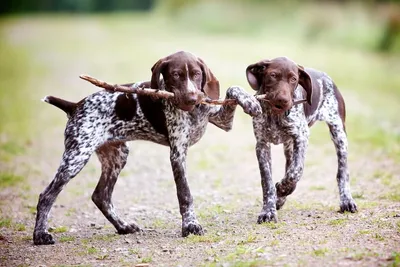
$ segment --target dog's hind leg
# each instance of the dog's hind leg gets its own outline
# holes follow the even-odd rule
[[[58,195],[67,183],[78,174],[88,161],[95,148],[94,141],[90,142],[78,142],[84,140],[76,137],[66,137],[65,146],[66,148],[63,154],[61,162],[57,172],[53,180],[40,195],[37,207],[36,223],[34,229],[33,240],[35,245],[43,245],[54,244],[55,242],[51,234],[48,233],[47,228],[47,221],[50,210]]]
[[[328,122],[331,138],[335,146],[337,155],[338,162],[337,181],[339,190],[340,198],[340,211],[343,212],[347,211],[353,213],[357,211],[357,207],[352,197],[350,189],[349,174],[347,162],[348,150],[348,143],[346,133],[342,121],[338,118],[336,121]]]
[[[129,224],[121,219],[116,213],[111,199],[114,187],[121,170],[124,168],[128,157],[129,149],[125,142],[113,142],[111,143],[107,143],[103,145],[96,150],[96,153],[102,166],[102,171],[100,179],[92,196],[92,200],[105,216],[115,227],[119,234],[126,234],[140,231],[139,226],[134,223]]]
[[[306,151],[308,144],[308,133],[306,138],[301,138],[299,137],[295,138],[290,142],[284,143],[284,151],[286,159],[286,169],[284,178],[280,182],[276,183],[277,198],[276,207],[278,210],[281,209],[285,202],[288,195],[292,194],[296,187],[298,182],[302,176],[304,168],[304,164]]]

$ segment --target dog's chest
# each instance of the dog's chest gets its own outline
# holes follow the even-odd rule
[[[263,131],[266,141],[270,142],[276,145],[285,142],[291,138],[292,127],[293,126],[284,119],[286,118],[279,118],[267,116],[263,116],[263,122],[259,122],[263,124]]]
[[[190,146],[198,142],[205,133],[208,122],[208,113],[203,106],[199,106],[201,107],[196,107],[193,111],[189,112],[182,111],[178,109],[169,110],[166,114],[169,131],[171,136],[175,136],[182,140],[186,140]]]
[[[307,122],[305,119],[304,114],[300,108],[295,106],[287,116],[283,114],[278,116],[264,109],[264,113],[260,116],[258,116],[253,119],[253,123],[254,131],[261,134],[264,140],[271,143],[275,144],[275,145],[283,143],[300,136],[308,136],[308,129]]]

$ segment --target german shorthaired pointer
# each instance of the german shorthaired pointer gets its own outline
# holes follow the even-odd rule
[[[348,211],[353,213],[358,210],[350,192],[349,175],[347,161],[347,140],[345,128],[345,106],[343,98],[331,78],[325,73],[309,68],[305,69],[287,58],[281,57],[271,60],[264,60],[248,66],[246,70],[247,79],[251,87],[259,94],[266,94],[266,102],[261,103],[263,114],[253,118],[253,128],[256,139],[256,152],[259,164],[263,196],[263,207],[258,218],[258,223],[277,221],[277,211],[284,205],[287,196],[295,190],[297,184],[303,173],[306,150],[308,145],[309,127],[317,120],[324,121],[328,124],[333,142],[337,151],[338,163],[337,179],[340,197],[340,212]],[[286,160],[285,177],[274,186],[272,178],[270,142],[276,145],[283,143],[284,153]],[[294,105],[295,101],[301,100],[306,95],[306,103],[299,105]]]
[[[158,61],[152,68],[151,82],[137,83],[126,86],[147,87],[173,92],[175,96],[172,102],[134,94],[116,93],[101,91],[93,94],[76,103],[48,96],[43,100],[67,112],[68,120],[65,131],[65,148],[59,168],[53,180],[40,195],[37,207],[36,223],[33,235],[34,245],[54,244],[54,240],[47,230],[47,223],[49,212],[56,198],[66,184],[81,171],[94,151],[102,164],[102,172],[97,186],[92,195],[92,200],[105,216],[114,226],[119,234],[133,233],[141,230],[136,223],[129,224],[118,216],[111,201],[113,189],[119,174],[126,163],[129,151],[126,141],[135,140],[146,140],[170,147],[170,159],[176,186],[182,222],[182,237],[190,234],[203,235],[203,230],[196,218],[193,205],[193,199],[188,186],[186,170],[186,158],[188,147],[198,142],[205,132],[209,121],[225,131],[231,130],[236,105],[213,106],[200,104],[201,96],[204,94],[212,99],[219,99],[219,82],[201,59],[187,52],[178,52]],[[261,108],[257,100],[237,86],[227,89],[226,98],[235,99],[245,112],[253,116],[261,114]]]

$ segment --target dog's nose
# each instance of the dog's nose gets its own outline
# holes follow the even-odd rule
[[[281,98],[276,98],[273,103],[274,107],[279,110],[285,110],[289,105],[290,101],[286,98],[280,97]]]
[[[195,96],[190,96],[192,97],[188,97],[185,102],[186,105],[195,105],[197,102],[197,97]]]

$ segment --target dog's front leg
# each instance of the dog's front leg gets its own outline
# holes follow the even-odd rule
[[[286,168],[285,177],[281,181],[276,184],[277,200],[276,206],[278,210],[284,205],[287,196],[291,194],[295,190],[297,183],[303,175],[305,156],[308,144],[308,133],[304,136],[300,136],[293,139],[293,142],[289,142],[284,145],[285,150],[286,162]]]
[[[256,145],[256,153],[259,165],[260,172],[261,176],[261,182],[263,194],[263,206],[257,221],[259,224],[265,222],[277,222],[276,201],[276,190],[272,180],[271,157],[271,149],[270,144],[262,141],[258,141]]]
[[[236,100],[237,104],[224,104],[221,106],[213,107],[209,117],[209,121],[218,127],[226,131],[231,130],[235,111],[238,104],[243,108],[244,112],[252,116],[256,116],[262,113],[261,107],[257,99],[253,96],[248,93],[242,88],[238,86],[232,86],[227,90],[225,99],[232,99]]]
[[[264,129],[265,123],[262,116],[257,117],[253,118],[253,128],[257,143],[256,144],[256,153],[258,161],[261,178],[262,191],[263,199],[263,206],[258,218],[257,222],[260,224],[266,222],[277,222],[276,199],[276,190],[272,179],[271,156],[271,147],[270,143],[266,140],[265,135],[266,130]]]
[[[176,186],[178,199],[179,203],[180,212],[182,217],[182,236],[185,237],[191,234],[199,235],[203,235],[203,230],[201,226],[197,220],[194,210],[193,203],[193,198],[190,191],[186,176],[186,158],[188,146],[188,142],[184,140],[187,135],[183,132],[178,136],[174,137],[170,137],[170,146],[171,144],[170,158],[172,169]]]

